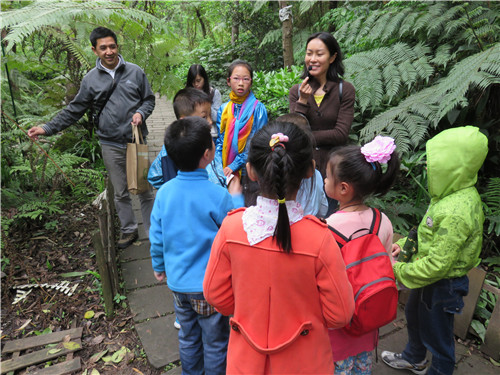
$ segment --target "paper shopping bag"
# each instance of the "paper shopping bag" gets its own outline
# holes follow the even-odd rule
[[[144,142],[140,128],[137,126],[132,125],[132,143],[127,143],[126,163],[127,183],[129,192],[133,194],[141,194],[150,190],[150,185],[147,179],[149,167],[148,146]]]

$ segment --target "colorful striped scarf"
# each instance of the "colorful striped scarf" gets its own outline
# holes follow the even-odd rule
[[[251,132],[254,118],[254,111],[258,101],[252,91],[245,97],[239,97],[231,91],[230,96],[230,100],[224,109],[221,116],[221,123],[220,130],[224,135],[222,154],[223,169],[233,162],[238,154],[244,151],[247,140]],[[236,104],[242,104],[238,117],[239,118],[235,118],[234,111]]]

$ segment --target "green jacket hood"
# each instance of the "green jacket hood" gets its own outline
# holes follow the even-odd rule
[[[477,181],[477,174],[485,159],[488,151],[488,141],[486,136],[479,131],[479,128],[472,126],[466,126],[445,130],[430,139],[426,144],[427,160],[428,187],[431,198],[442,198],[452,193],[462,189],[474,186]]]

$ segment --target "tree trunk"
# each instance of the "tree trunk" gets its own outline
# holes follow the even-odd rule
[[[231,39],[231,44],[233,45],[237,43],[239,35],[239,1],[235,1],[234,4],[234,11],[232,20]],[[237,58],[237,56],[233,54],[232,59],[233,57],[233,60]]]
[[[207,34],[206,27],[201,15],[199,8],[196,8],[195,11],[197,17],[200,23],[202,30],[203,38],[205,39]]]
[[[329,9],[332,10],[337,8],[338,6],[338,1],[329,1]],[[328,30],[330,33],[334,33],[332,32],[336,31],[336,25],[332,23],[332,24],[329,25]]]
[[[292,39],[293,31],[292,20],[291,15],[282,22],[282,39],[283,55],[284,67],[288,69],[294,64],[293,47],[293,43]],[[284,9],[287,5],[287,1],[279,0],[280,9]]]

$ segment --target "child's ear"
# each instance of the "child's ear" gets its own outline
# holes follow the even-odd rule
[[[256,172],[253,166],[248,162],[247,161],[246,166],[247,174],[251,181],[258,181],[258,177]]]
[[[341,182],[340,185],[340,194],[342,195],[346,195],[351,194],[352,190],[352,188],[350,184],[346,182]]]
[[[230,77],[228,77],[227,80],[227,85],[230,86],[231,86],[230,83]]]

